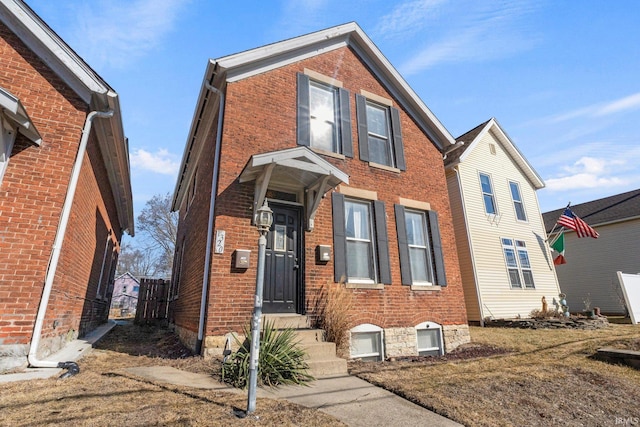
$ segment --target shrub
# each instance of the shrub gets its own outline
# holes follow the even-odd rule
[[[562,318],[564,317],[560,311],[549,309],[545,311],[539,309],[535,309],[530,312],[530,313],[529,317],[533,319],[540,320],[548,319],[553,318]]]
[[[305,384],[315,379],[307,373],[308,365],[304,360],[306,353],[295,340],[296,336],[294,330],[290,328],[281,330],[276,329],[273,322],[266,321],[261,332],[257,378],[259,385],[273,386],[293,384]],[[231,384],[235,387],[244,389],[248,386],[251,342],[252,337],[248,326],[244,326],[244,333],[246,337],[243,343],[235,336],[235,341],[239,348],[236,352],[232,353],[222,365],[222,380]]]
[[[317,303],[318,309],[318,327],[324,330],[325,334],[325,340],[336,344],[338,355],[343,356],[348,355],[348,334],[350,327],[351,315],[354,304],[352,294],[345,286],[344,281],[337,283],[328,283],[324,285],[319,295]]]

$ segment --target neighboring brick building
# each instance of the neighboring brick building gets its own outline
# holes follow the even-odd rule
[[[186,343],[208,355],[221,352],[225,335],[248,324],[253,310],[256,275],[258,233],[252,223],[253,215],[266,199],[276,215],[268,239],[263,312],[270,313],[306,314],[312,319],[317,316],[316,302],[323,286],[344,279],[358,310],[352,314],[351,356],[367,358],[448,351],[469,340],[468,328],[442,154],[455,141],[356,23],[351,23],[208,62],[185,151],[174,196],[173,209],[180,212],[176,257],[174,262],[172,316],[178,333]],[[251,250],[247,268],[235,264],[243,250]],[[329,258],[324,260],[318,253],[329,248]],[[201,315],[201,295],[206,298]]]
[[[127,145],[123,131],[118,95],[27,6],[20,0],[0,0],[0,247],[0,370],[26,364],[28,354],[31,365],[40,366],[40,359],[62,347],[68,341],[85,334],[107,320],[111,286],[123,231],[133,232],[133,216]]]

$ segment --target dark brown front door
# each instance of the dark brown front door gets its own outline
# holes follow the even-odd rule
[[[301,247],[301,209],[297,207],[269,203],[274,215],[273,224],[267,236],[267,241],[265,263],[265,279],[263,295],[263,312],[268,313],[296,313],[298,309],[298,299],[300,295],[301,267],[302,260],[300,255]]]

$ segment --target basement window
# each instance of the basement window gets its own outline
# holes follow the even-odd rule
[[[419,356],[439,356],[444,354],[444,349],[442,343],[443,342],[442,335],[442,329],[439,324],[432,322],[423,322],[415,327],[417,335],[417,348]]]
[[[351,358],[360,359],[363,361],[379,361],[383,360],[384,351],[383,348],[383,329],[377,326],[370,324],[361,324],[351,329],[351,343],[350,348]]]

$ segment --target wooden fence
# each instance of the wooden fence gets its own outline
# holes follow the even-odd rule
[[[144,278],[140,280],[140,286],[137,305],[135,322],[139,324],[154,323],[167,320],[168,316],[170,281],[161,279],[146,279]]]

